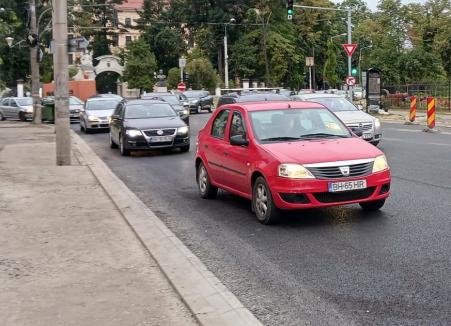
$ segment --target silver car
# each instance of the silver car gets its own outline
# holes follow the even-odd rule
[[[116,96],[94,96],[86,100],[84,108],[80,113],[80,130],[88,133],[93,130],[103,129],[108,130],[110,125],[110,118],[117,105],[122,101],[122,97]]]
[[[33,101],[31,97],[9,97],[1,99],[0,104],[0,120],[11,119],[19,119],[23,121],[31,120],[33,115]]]
[[[296,101],[307,101],[320,103],[332,111],[351,129],[360,129],[362,132],[362,139],[366,140],[374,145],[378,145],[382,138],[382,133],[380,120],[360,110],[352,103],[346,99],[338,95],[330,94],[322,94],[310,93],[312,94],[295,95],[290,98]]]

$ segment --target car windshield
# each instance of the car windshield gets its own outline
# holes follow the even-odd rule
[[[21,98],[16,100],[19,106],[25,106],[32,105],[32,98]]]
[[[125,113],[125,118],[132,119],[142,119],[153,118],[172,117],[176,117],[177,115],[170,105],[165,103],[141,103],[139,104],[135,104],[127,105]]]
[[[356,107],[350,102],[347,99],[338,97],[319,97],[315,98],[308,98],[307,100],[312,102],[316,102],[321,104],[325,106],[329,109],[334,112],[341,111],[358,111],[358,108]]]
[[[191,98],[196,98],[204,96],[204,92],[202,91],[187,91],[183,93],[186,97]]]
[[[86,109],[89,110],[111,110],[115,109],[117,105],[120,101],[120,99],[104,99],[100,100],[89,100],[86,104]]]
[[[173,95],[165,95],[163,96],[154,96],[155,99],[157,99],[159,98],[166,102],[167,102],[174,105],[180,105],[180,101],[178,100],[177,96]]]
[[[237,98],[237,102],[246,102],[265,101],[285,101],[289,100],[289,98],[283,95],[277,94],[253,94],[251,95],[244,95]]]
[[[70,105],[83,105],[83,102],[79,99],[75,97],[70,97],[69,102]]]
[[[256,111],[250,113],[253,130],[258,140],[265,143],[274,142],[293,141],[310,139],[329,138],[344,138],[351,137],[351,134],[335,115],[325,108],[314,108],[312,109],[292,109],[274,110]]]

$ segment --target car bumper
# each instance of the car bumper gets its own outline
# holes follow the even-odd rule
[[[387,198],[390,194],[390,187],[391,177],[389,171],[384,171],[379,173],[375,173],[368,176],[349,178],[321,180],[317,179],[294,180],[278,177],[271,177],[267,179],[272,193],[274,202],[277,207],[283,209],[304,209],[352,204],[383,199]],[[364,179],[367,183],[367,188],[360,190],[337,192],[328,192],[329,183],[334,182],[362,180]]]
[[[131,150],[140,150],[138,151],[145,150],[161,149],[170,148],[176,148],[188,146],[190,143],[190,137],[189,136],[182,138],[174,138],[172,142],[158,143],[151,143],[143,137],[131,138],[127,138],[124,144],[124,148]]]
[[[86,128],[91,129],[109,129],[110,126],[108,121],[107,121],[101,120],[103,121],[87,121],[85,122],[86,126]]]

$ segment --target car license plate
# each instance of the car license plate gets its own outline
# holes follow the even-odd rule
[[[364,138],[362,139],[371,139],[372,138],[372,134],[370,133],[363,133],[362,137]]]
[[[172,136],[158,136],[156,137],[151,137],[150,140],[152,142],[168,142],[172,141]]]
[[[355,180],[353,181],[349,181],[339,182],[329,183],[328,188],[329,188],[329,192],[338,192],[356,190],[363,189],[367,188],[367,185],[366,180]]]

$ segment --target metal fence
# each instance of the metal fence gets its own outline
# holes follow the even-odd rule
[[[415,96],[417,97],[417,108],[420,110],[426,110],[427,104],[427,97],[431,96],[436,99],[436,108],[439,110],[451,111],[451,81],[443,83],[427,84],[422,83],[403,85],[387,85],[382,87],[382,101],[385,108],[392,109],[408,109],[410,105],[410,97]]]

